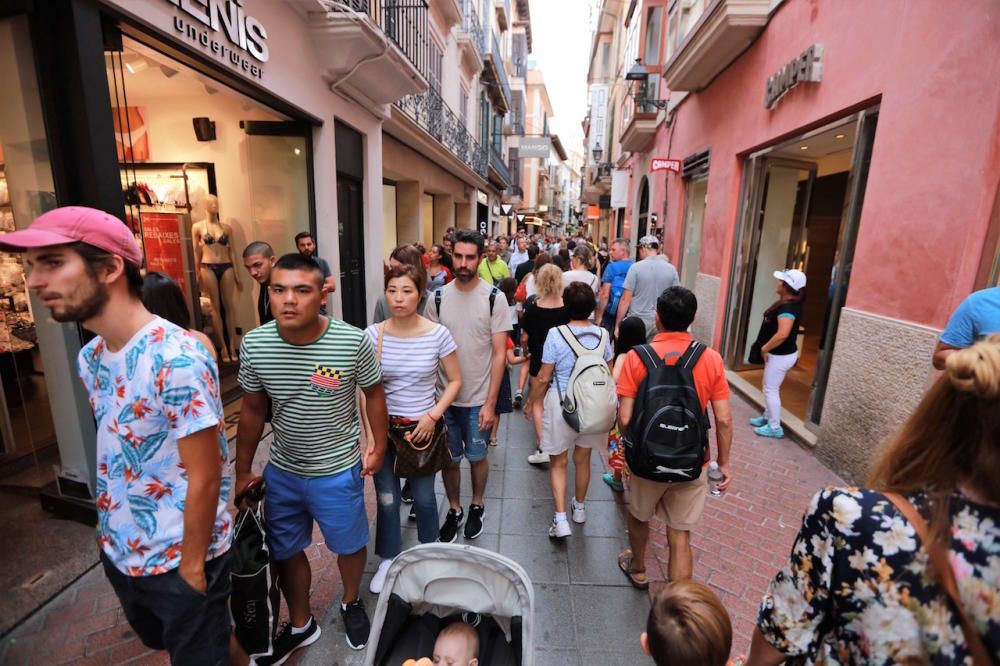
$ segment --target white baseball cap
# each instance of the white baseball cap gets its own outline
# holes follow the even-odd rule
[[[795,291],[799,291],[806,286],[806,276],[803,272],[796,269],[787,269],[783,271],[774,271],[773,276],[777,279],[784,282]]]
[[[658,238],[654,235],[646,235],[639,239],[639,245],[642,246],[659,247],[659,242]]]

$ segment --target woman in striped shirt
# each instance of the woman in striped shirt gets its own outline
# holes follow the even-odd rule
[[[386,276],[386,303],[391,315],[386,321],[367,327],[366,333],[380,354],[387,405],[391,423],[395,419],[419,423],[412,434],[415,441],[426,443],[433,436],[436,425],[458,394],[462,383],[455,342],[448,329],[419,315],[418,308],[426,286],[423,272],[409,265],[401,265],[391,269]],[[390,444],[383,466],[374,478],[378,503],[375,552],[383,559],[369,586],[373,594],[380,594],[390,562],[401,550],[399,477],[394,474],[394,452]],[[438,514],[433,475],[408,478],[412,490],[417,523],[418,538],[421,543],[436,541],[439,535]],[[447,381],[444,391],[436,399],[436,388],[439,372],[442,368]]]

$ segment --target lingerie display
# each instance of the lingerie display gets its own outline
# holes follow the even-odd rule
[[[221,285],[222,277],[228,270],[233,269],[233,263],[214,263],[202,262],[201,266],[210,270],[214,273],[219,284]],[[224,234],[221,238],[225,238]],[[211,244],[206,241],[206,244]]]
[[[228,246],[228,234],[223,233],[217,238],[208,233],[202,235],[203,242],[207,245],[212,245],[217,242],[224,247]],[[232,264],[225,264],[228,265]]]

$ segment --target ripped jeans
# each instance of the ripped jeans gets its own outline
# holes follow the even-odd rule
[[[394,457],[393,444],[389,443],[382,467],[374,476],[377,504],[375,552],[384,560],[392,559],[401,552],[400,479],[393,472]],[[418,539],[420,543],[435,542],[439,537],[439,517],[434,487],[436,475],[409,478],[409,482],[413,497],[417,521]]]

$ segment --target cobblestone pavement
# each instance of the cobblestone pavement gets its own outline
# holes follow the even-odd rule
[[[602,484],[603,461],[593,457],[586,525],[574,525],[574,535],[564,543],[552,543],[545,534],[552,510],[546,469],[533,467],[524,460],[534,445],[530,425],[517,413],[505,417],[499,434],[500,446],[490,452],[491,471],[488,488],[486,530],[473,544],[500,552],[523,564],[534,584],[536,597],[536,652],[539,664],[648,664],[637,643],[649,606],[647,597],[631,588],[616,567],[615,557],[626,545],[623,499]],[[708,582],[720,595],[734,621],[734,653],[746,652],[756,615],[756,607],[771,576],[786,560],[802,514],[811,495],[822,486],[840,483],[840,479],[794,442],[757,439],[745,423],[756,414],[746,402],[734,395],[733,408],[736,425],[732,467],[735,478],[731,491],[721,498],[709,498],[702,525],[693,534],[696,579]],[[1,664],[167,664],[166,654],[147,650],[128,627],[113,592],[98,567],[89,571],[4,638],[0,650]],[[318,642],[286,662],[292,664],[361,664],[365,653],[347,649],[338,610],[341,591],[339,572],[317,529],[308,553],[313,567],[312,606],[325,632]],[[668,554],[662,526],[654,523],[647,560],[652,594],[664,584]],[[373,555],[366,569],[363,596],[371,612],[376,600],[366,592],[369,575],[378,563]],[[404,517],[404,547],[416,543],[416,530]],[[366,500],[369,515],[374,516],[374,493],[369,483]],[[463,504],[469,504],[468,472],[463,472]],[[266,458],[266,446],[262,446],[255,466],[261,468]],[[446,510],[439,481],[442,513]]]

